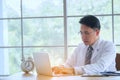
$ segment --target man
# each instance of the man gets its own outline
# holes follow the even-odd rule
[[[102,40],[99,38],[100,30],[101,27],[98,18],[92,15],[89,15],[85,16],[81,19],[80,19],[79,23],[81,24],[80,31],[81,36],[83,43],[79,44],[77,48],[76,48],[71,56],[71,57],[68,58],[63,66],[57,66],[52,68],[53,72],[57,74],[78,74],[76,75],[81,74],[97,74],[101,72],[108,71],[116,71],[115,64],[115,58],[116,56],[115,47],[112,42],[107,41],[103,40]]]

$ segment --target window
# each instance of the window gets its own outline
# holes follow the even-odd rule
[[[37,52],[47,52],[49,53],[52,66],[62,64],[66,59],[72,52],[77,45],[82,41],[79,34],[78,33],[80,24],[78,23],[79,19],[85,15],[89,14],[96,15],[100,20],[102,29],[100,34],[101,38],[114,42],[117,48],[117,52],[120,52],[120,36],[119,38],[120,31],[120,27],[119,29],[120,23],[120,9],[119,11],[120,4],[119,6],[120,2],[119,0],[101,0],[96,2],[96,0],[66,0],[51,0],[53,1],[45,0],[28,0],[30,1],[24,0],[0,0],[0,52],[0,75],[4,75],[11,74],[21,71],[20,67],[22,56],[22,54],[24,54],[26,58],[33,55],[32,54],[32,53]]]

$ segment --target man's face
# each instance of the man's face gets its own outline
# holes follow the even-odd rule
[[[100,31],[97,29],[95,30],[85,25],[81,24],[80,32],[82,40],[83,41],[85,45],[93,45],[98,38],[99,34]]]

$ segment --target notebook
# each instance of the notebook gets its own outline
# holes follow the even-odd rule
[[[101,72],[98,74],[83,74],[82,77],[101,77],[114,76],[120,76],[120,71],[114,71],[116,72],[112,71],[107,71],[109,72]]]
[[[111,76],[120,76],[120,72],[118,71],[113,72],[115,71],[110,71],[108,72],[101,72],[102,75]]]

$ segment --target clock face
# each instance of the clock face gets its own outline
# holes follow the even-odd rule
[[[34,68],[34,63],[31,61],[24,61],[23,63],[22,61],[21,67],[23,71],[27,73],[33,70]]]

